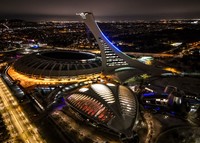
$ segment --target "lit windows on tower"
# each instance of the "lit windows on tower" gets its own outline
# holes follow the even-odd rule
[[[121,66],[128,65],[128,64],[125,60],[121,58],[113,51],[112,50],[107,44],[108,43],[105,43],[99,36],[99,39],[103,47],[104,47],[106,59],[106,65],[110,67],[113,66]]]

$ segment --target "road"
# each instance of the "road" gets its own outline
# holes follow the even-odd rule
[[[171,57],[176,58],[174,57],[179,58],[183,57],[181,56],[183,55],[174,54],[160,53],[146,53],[132,52],[125,52],[126,54],[136,56],[136,57],[147,56],[155,57],[156,59],[156,57],[159,58],[167,58]]]
[[[148,53],[134,52],[122,52],[128,55],[131,55],[137,57],[145,56],[149,56],[157,58],[169,58],[171,57],[176,58],[174,57],[179,58],[180,58],[184,55],[180,54],[175,54],[161,53]],[[73,48],[69,49],[72,50],[76,50],[86,52],[91,52],[95,54],[100,54],[100,50],[88,50],[84,49],[84,50]],[[67,48],[58,48],[60,47],[56,48],[57,49],[67,50],[65,49]]]
[[[87,138],[91,140],[96,143],[101,143],[105,142],[114,143],[119,143],[119,142],[118,138],[111,136],[106,135],[106,133],[100,132],[93,127],[89,126],[85,123],[86,124],[81,124],[75,120],[71,117],[65,114],[61,111],[54,111],[51,115],[51,116],[55,123],[63,129],[63,131],[76,137],[77,138],[73,140],[76,141],[76,139],[84,140],[84,138]],[[64,125],[66,126],[63,126]]]
[[[32,125],[25,114],[22,110],[15,98],[10,91],[6,85],[3,81],[1,77],[0,80],[0,97],[5,111],[6,110],[7,115],[3,115],[4,120],[7,120],[7,118],[10,118],[10,124],[15,128],[11,130],[15,130],[15,136],[17,136],[25,142],[28,143],[45,143],[45,140],[42,139],[36,127],[33,126],[35,125]],[[12,135],[11,136],[12,138]]]

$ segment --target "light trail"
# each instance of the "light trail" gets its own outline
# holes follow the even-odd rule
[[[15,99],[12,95],[11,93],[2,80],[1,78],[0,81],[0,98],[1,98],[4,105],[4,107],[9,115],[10,115],[11,121],[15,128],[18,133],[17,133],[20,138],[25,142],[30,143],[45,143],[46,141],[42,139],[39,135],[39,133],[36,128],[32,125],[23,112]],[[6,119],[7,115],[5,118]]]

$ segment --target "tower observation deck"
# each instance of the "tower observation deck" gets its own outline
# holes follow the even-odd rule
[[[126,67],[131,67],[137,70],[141,71],[141,73],[146,73],[152,75],[159,75],[163,73],[164,71],[155,67],[147,65],[146,65],[135,59],[133,59],[121,51],[115,46],[110,42],[100,29],[95,21],[93,14],[90,12],[84,12],[79,14],[82,18],[89,29],[93,34],[97,42],[101,52],[102,62],[103,72],[107,73],[119,68]]]

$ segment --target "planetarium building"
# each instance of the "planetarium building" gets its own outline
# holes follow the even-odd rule
[[[100,83],[96,83],[79,89],[69,94],[66,99],[67,102],[69,107],[71,108],[86,120],[89,120],[98,126],[100,126],[108,129],[112,131],[125,138],[133,138],[134,134],[133,130],[138,118],[138,104],[137,97],[133,94],[131,90],[124,86],[109,83],[105,84]]]

